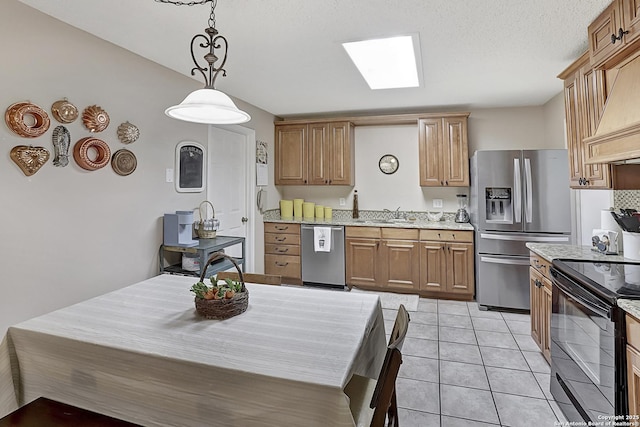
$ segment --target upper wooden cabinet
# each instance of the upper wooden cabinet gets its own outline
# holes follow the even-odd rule
[[[419,138],[420,185],[442,187],[447,186],[462,187],[469,186],[469,164],[467,130],[467,122],[468,114],[461,115],[449,115],[442,117],[426,117],[418,120]]]
[[[564,80],[564,90],[567,142],[569,155],[570,187],[583,189],[611,188],[611,167],[606,164],[585,164],[587,146],[583,143],[583,139],[594,134],[600,119],[606,99],[606,86],[605,71],[591,68],[589,60],[589,53],[587,52],[562,73],[558,76]]]
[[[353,124],[349,122],[331,122],[319,123],[315,122],[306,124],[285,124],[275,123],[275,185],[354,185],[355,168],[354,163],[354,131]]]
[[[589,49],[591,64],[594,68],[610,67],[615,65],[631,54],[640,44],[640,0],[614,0],[606,10],[588,26]]]

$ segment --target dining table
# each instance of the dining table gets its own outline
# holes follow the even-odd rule
[[[294,286],[275,286],[246,283],[250,301],[245,312],[225,320],[204,319],[196,312],[191,287],[198,279],[194,277],[163,274],[11,326],[0,343],[0,417],[41,396],[145,426],[355,426],[345,387],[353,375],[377,379],[384,359],[387,341],[379,295]]]

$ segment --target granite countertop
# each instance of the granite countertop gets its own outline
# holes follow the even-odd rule
[[[526,243],[527,248],[534,252],[548,261],[559,258],[567,258],[580,260],[597,261],[628,262],[638,263],[638,261],[626,258],[622,255],[606,255],[591,251],[591,246],[581,246],[561,244]],[[640,300],[619,299],[617,302],[618,306],[628,313],[640,320]]]
[[[474,231],[474,227],[469,223],[458,223],[449,220],[445,221],[432,221],[418,220],[414,221],[404,220],[361,219],[330,219],[332,220],[290,218],[288,219],[277,218],[272,219],[265,219],[264,222],[292,223],[297,224],[324,225],[361,226],[374,227],[397,228],[435,229],[443,229],[467,231]]]
[[[583,246],[564,244],[554,244],[527,242],[526,247],[546,260],[550,262],[554,259],[561,258],[581,260],[594,261],[633,262],[632,260],[624,258],[622,255],[605,255],[591,250],[591,246]]]

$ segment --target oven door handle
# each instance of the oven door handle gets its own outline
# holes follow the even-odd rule
[[[571,288],[563,283],[558,277],[560,274],[552,270],[553,281],[553,285],[557,287],[568,299],[572,300],[585,307],[602,317],[604,317],[610,320],[612,319],[611,307],[600,303],[589,296],[588,293],[577,286]]]

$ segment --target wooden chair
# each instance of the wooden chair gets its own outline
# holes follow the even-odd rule
[[[80,408],[42,397],[41,397],[25,405],[8,415],[0,419],[0,427],[81,427],[140,427],[139,425]]]
[[[357,427],[383,427],[387,425],[391,427],[399,427],[395,384],[402,360],[401,350],[407,333],[410,317],[404,306],[400,305],[379,377],[375,380],[355,375],[352,378],[345,388],[345,393],[350,397],[350,407]]]
[[[278,275],[272,275],[249,273],[243,273],[245,283],[253,283],[273,285],[282,285],[282,277]],[[218,280],[223,280],[228,278],[235,281],[240,281],[238,272],[224,272],[220,272],[216,275]]]

